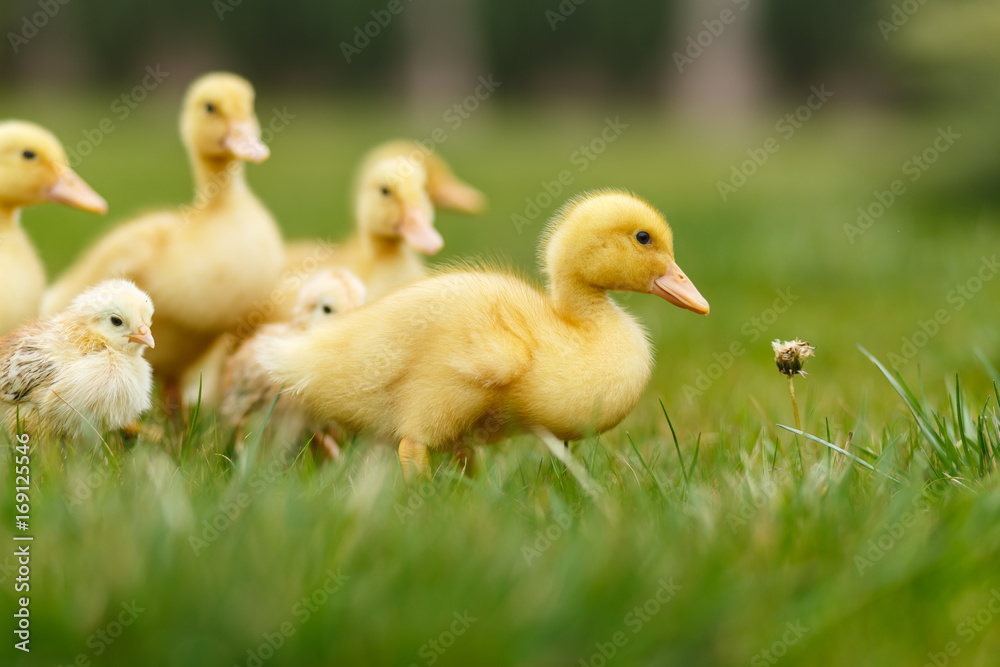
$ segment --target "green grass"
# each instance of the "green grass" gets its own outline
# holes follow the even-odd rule
[[[440,456],[434,481],[407,488],[391,449],[362,439],[348,445],[344,464],[316,466],[309,455],[276,459],[266,446],[239,456],[208,408],[189,431],[170,433],[166,443],[36,444],[32,464],[31,656],[2,647],[3,665],[69,665],[81,654],[93,664],[247,665],[268,635],[294,630],[264,665],[603,665],[602,648],[620,665],[923,665],[935,659],[962,666],[992,665],[1000,648],[1000,618],[987,607],[1000,585],[1000,491],[996,475],[1000,441],[994,366],[1000,353],[994,309],[1000,284],[989,281],[958,310],[947,294],[973,276],[1000,241],[996,214],[957,194],[985,148],[974,127],[863,236],[851,244],[841,228],[895,178],[909,155],[926,147],[945,118],[881,118],[832,109],[805,126],[727,203],[714,185],[768,135],[782,110],[730,135],[699,132],[645,109],[524,109],[499,105],[472,116],[440,149],[460,173],[491,196],[491,211],[481,219],[442,215],[438,224],[448,243],[443,257],[496,254],[532,272],[536,238],[553,205],[519,233],[510,218],[564,169],[575,169],[569,156],[616,114],[631,125],[566,191],[613,185],[632,188],[666,213],[674,228],[678,260],[713,305],[704,319],[641,295],[620,298],[648,327],[657,347],[657,372],[639,406],[618,429],[572,446],[604,498],[598,507],[537,439],[522,437],[483,450],[480,476],[464,478]],[[298,118],[272,142],[273,160],[250,170],[250,180],[290,235],[346,234],[349,174],[365,147],[392,135],[428,136],[440,114],[409,120],[389,107],[294,98],[286,102]],[[53,272],[67,266],[82,244],[115,221],[151,205],[184,201],[191,187],[172,119],[177,89],[163,90],[110,135],[77,169],[112,205],[108,221],[50,206],[27,212],[24,221]],[[109,112],[102,98],[55,104],[45,94],[22,94],[0,101],[0,116],[31,116],[71,144]],[[805,432],[868,463],[876,472],[819,442],[781,429],[794,423],[786,381],[774,368],[769,340],[797,336],[818,348],[796,386]],[[941,308],[949,317],[895,376],[888,361]],[[143,610],[107,648],[100,636],[132,602]],[[13,609],[13,556],[0,555],[0,597]],[[13,493],[5,493],[0,514],[0,543],[13,545]],[[778,290],[792,290],[791,307],[763,327]],[[697,397],[684,390],[717,369],[720,375]],[[4,489],[13,478],[12,454],[0,464]],[[285,99],[264,93],[261,115]],[[884,372],[856,348],[860,344],[886,367]]]

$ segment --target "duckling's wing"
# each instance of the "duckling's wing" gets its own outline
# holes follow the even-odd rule
[[[461,375],[475,384],[491,389],[505,387],[516,382],[531,366],[533,345],[529,328],[521,313],[495,304],[475,315],[466,328],[467,334],[453,357],[452,367]]]
[[[0,341],[0,400],[12,404],[31,401],[35,391],[41,387],[50,386],[55,379],[58,367],[53,358],[45,340],[46,327],[43,323],[26,327]]]

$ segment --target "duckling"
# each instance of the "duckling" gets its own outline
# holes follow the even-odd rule
[[[261,163],[269,157],[269,148],[261,141],[258,121],[254,112],[254,90],[248,81],[229,73],[211,73],[193,82],[184,99],[181,120],[181,134],[192,163],[195,181],[194,203],[182,209],[150,213],[119,227],[97,242],[45,295],[43,313],[57,312],[84,288],[111,276],[128,277],[149,293],[157,304],[159,346],[148,356],[156,374],[162,379],[169,408],[179,403],[179,385],[183,372],[223,333],[233,329],[268,298],[281,273],[284,261],[282,236],[274,218],[251,191],[244,178],[243,162]]]
[[[0,418],[12,433],[21,425],[21,431],[30,435],[49,434],[72,438],[95,432],[98,437],[105,431],[121,429],[131,424],[151,407],[152,369],[143,356],[143,351],[156,345],[151,332],[153,305],[150,297],[128,281],[111,279],[85,291],[75,299],[67,310],[53,318],[33,321],[0,340]]]
[[[468,441],[493,442],[518,429],[533,432],[549,442],[577,440],[588,433],[601,433],[619,424],[637,403],[652,373],[652,353],[647,335],[639,323],[612,300],[607,291],[629,291],[654,294],[679,307],[707,315],[710,306],[675,262],[671,227],[651,205],[629,192],[610,190],[586,194],[567,203],[548,226],[540,251],[547,282],[544,292],[505,270],[454,269],[415,283],[358,310],[291,337],[262,340],[258,359],[276,381],[294,392],[320,418],[399,441],[399,458],[408,476],[430,472],[428,447],[461,452]]]
[[[355,309],[364,303],[366,290],[360,280],[348,270],[324,270],[316,273],[300,290],[292,320],[287,323],[275,323],[263,325],[254,336],[245,341],[225,363],[222,382],[223,400],[220,412],[239,433],[250,414],[267,410],[282,387],[273,382],[257,361],[257,353],[260,341],[267,337],[281,338],[306,330],[335,315]],[[281,424],[284,428],[285,438],[290,441],[299,439],[310,423],[308,410],[291,396],[285,395],[278,400],[271,414],[270,425]],[[339,452],[335,439],[324,431],[317,439],[332,457],[339,458]]]
[[[86,211],[104,214],[107,210],[107,203],[67,166],[67,156],[58,140],[51,133],[36,125],[21,121],[2,121],[0,125],[0,285],[3,289],[0,298],[0,336],[5,335],[20,325],[38,316],[45,284],[44,267],[34,247],[20,225],[20,208],[49,201],[62,203]]]
[[[445,243],[434,226],[434,206],[478,214],[485,208],[485,197],[477,190],[455,177],[448,165],[436,154],[426,152],[417,142],[398,140],[378,146],[362,160],[354,186],[354,211],[357,227],[355,235],[340,247],[308,240],[290,243],[287,248],[286,270],[283,285],[287,297],[313,266],[348,267],[361,278],[368,289],[369,300],[373,300],[427,275],[422,256],[437,254]],[[276,316],[279,320],[290,316],[290,305],[285,305]],[[293,298],[283,298],[282,303],[293,304]]]

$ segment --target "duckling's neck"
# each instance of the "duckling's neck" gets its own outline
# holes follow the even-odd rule
[[[621,312],[612,300],[605,290],[576,281],[568,280],[554,280],[549,287],[549,293],[556,312],[567,320],[582,322],[598,320]]]
[[[399,237],[389,237],[370,233],[362,232],[360,236],[361,243],[367,256],[373,259],[385,259],[397,257],[403,257],[412,252],[407,244]]]
[[[0,236],[7,234],[20,226],[20,207],[5,203],[0,203]]]
[[[196,208],[207,209],[226,207],[239,197],[243,196],[249,192],[244,175],[244,164],[242,160],[228,159],[216,159],[197,156],[193,161],[195,188],[194,204]]]

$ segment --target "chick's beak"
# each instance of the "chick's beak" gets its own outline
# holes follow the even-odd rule
[[[107,213],[107,202],[88,185],[69,167],[60,167],[58,180],[49,190],[47,194],[51,201],[61,203],[85,211],[101,214]]]
[[[427,255],[434,255],[443,248],[444,241],[440,234],[433,226],[433,216],[427,213],[415,210],[405,210],[400,232],[407,244],[417,251]]]
[[[677,306],[701,314],[709,314],[710,305],[676,263],[671,263],[666,273],[653,281],[650,293],[660,297]]]
[[[137,331],[128,335],[129,341],[145,345],[151,348],[155,348],[155,342],[149,327],[145,325],[141,325]]]
[[[224,145],[233,155],[239,159],[257,164],[262,163],[270,157],[270,148],[261,140],[259,131],[252,122],[245,121],[232,123],[228,134],[224,140]]]

